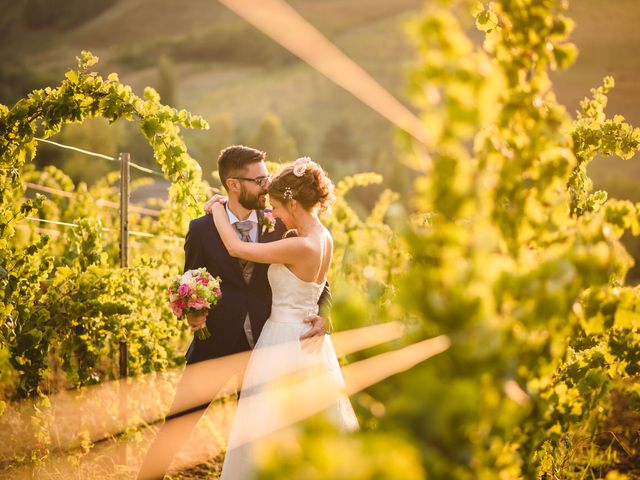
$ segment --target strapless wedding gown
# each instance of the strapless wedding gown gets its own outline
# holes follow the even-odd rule
[[[255,478],[256,455],[259,455],[261,442],[277,431],[318,412],[325,412],[333,423],[342,430],[351,431],[358,429],[358,423],[350,402],[344,391],[344,381],[333,345],[328,335],[324,335],[312,349],[305,349],[299,338],[312,327],[302,321],[310,314],[317,314],[319,298],[326,284],[302,281],[283,264],[272,264],[267,272],[272,291],[272,311],[251,354],[244,378],[235,419],[231,431],[221,476],[221,480],[242,480]]]

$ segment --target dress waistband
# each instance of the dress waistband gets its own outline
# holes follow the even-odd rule
[[[272,306],[271,314],[269,318],[271,322],[279,323],[298,324],[303,324],[304,319],[311,315],[315,315],[318,311],[318,307],[309,309],[292,307],[278,306]]]

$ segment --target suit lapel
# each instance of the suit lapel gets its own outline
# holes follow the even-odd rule
[[[219,252],[218,255],[221,255],[223,257],[224,261],[230,264],[231,268],[239,283],[246,285],[243,275],[241,266],[237,258],[230,256],[220,236],[220,235],[212,220],[212,229],[215,233],[215,239],[218,244],[219,248],[214,249],[212,253]]]
[[[257,213],[258,222],[257,229],[258,227],[257,238],[257,243],[262,243],[262,231],[263,229],[262,224],[262,220],[264,213],[264,211],[258,208]]]
[[[264,237],[262,234],[262,225],[261,225],[263,214],[263,210],[259,209],[257,211],[256,209],[258,222],[257,229],[258,227],[257,235],[257,239],[256,243],[263,243]],[[268,265],[258,263],[254,263],[254,268],[252,276],[249,283],[250,286],[253,282],[259,275]]]

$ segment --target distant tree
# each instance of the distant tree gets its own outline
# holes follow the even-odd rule
[[[12,51],[2,55],[1,61],[3,66],[0,70],[0,103],[10,106],[20,99],[24,97],[33,90],[47,86],[55,83],[57,79],[55,74],[45,69],[40,65],[27,63],[22,57]]]
[[[248,127],[242,125],[238,125],[235,130],[235,141],[237,144],[250,145],[251,141],[252,135]]]
[[[283,126],[279,117],[273,114],[269,114],[263,118],[256,132],[252,137],[250,142],[250,146],[266,151],[268,160],[286,162],[293,161],[297,155],[297,148],[295,140],[286,130]]]
[[[160,95],[162,102],[167,105],[176,106],[176,81],[173,62],[169,56],[163,54],[158,58],[157,67],[157,76],[156,89]]]
[[[314,156],[317,152],[311,150],[311,146],[310,146],[313,133],[313,129],[309,124],[298,121],[291,121],[286,124],[286,129],[291,134],[295,141],[299,154],[303,155]]]
[[[320,148],[320,154],[322,158],[335,163],[353,163],[357,160],[361,153],[359,146],[354,137],[350,123],[345,119],[340,119],[329,127],[326,132]]]
[[[22,12],[22,18],[25,25],[33,29],[46,28],[62,29],[77,26],[96,16],[115,4],[117,0],[25,0]]]
[[[224,22],[213,26],[209,29],[199,32],[191,32],[186,41],[176,43],[170,46],[170,53],[173,58],[179,58],[187,61],[191,60],[198,61],[208,60],[218,62],[228,62],[237,64],[269,66],[273,68],[289,64],[297,60],[295,56],[276,43],[269,40],[267,36],[242,20]]]
[[[193,155],[200,165],[203,171],[202,178],[211,184],[213,179],[217,179],[217,158],[221,150],[230,145],[237,143],[236,138],[236,130],[232,116],[228,114],[216,116],[208,120],[210,127],[210,131],[192,132],[190,136],[192,140],[190,144]]]

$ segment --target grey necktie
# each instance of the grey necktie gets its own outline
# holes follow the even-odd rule
[[[241,236],[241,240],[245,242],[252,242],[250,235],[251,230],[253,227],[253,222],[246,220],[246,221],[235,222],[235,227]],[[243,275],[244,279],[247,284],[250,282],[253,271],[254,263],[243,259],[238,259],[242,267]]]
[[[246,220],[237,222],[234,224],[236,229],[241,235],[241,240],[245,242],[252,242],[250,235],[250,233],[253,227],[253,222]],[[254,263],[243,259],[238,259],[242,268],[243,277],[246,284],[249,284],[253,273]],[[251,348],[255,346],[249,315],[247,312],[243,327],[248,342]]]

